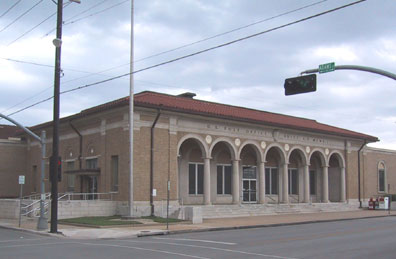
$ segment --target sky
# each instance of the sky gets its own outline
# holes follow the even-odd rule
[[[351,65],[368,66],[396,73],[396,0],[369,0],[320,16],[277,29],[273,29],[356,1],[348,0],[175,0],[134,0],[134,71],[139,70],[252,35],[267,31],[257,36],[171,63],[136,73],[134,77],[134,92],[138,93],[147,90],[171,94],[194,92],[199,99],[312,119],[322,123],[379,137],[380,141],[369,146],[396,150],[396,81],[376,74],[350,70],[339,70],[317,75],[317,92],[288,96],[284,96],[284,79],[297,76],[304,70],[317,68],[321,64],[333,62],[337,65]],[[127,96],[129,92],[129,77],[125,76],[105,83],[95,83],[129,73],[131,37],[131,0],[81,0],[81,5],[64,0],[62,36],[62,67],[61,92],[91,84],[95,85],[60,95],[61,117],[77,113],[84,109]],[[52,120],[53,100],[24,109],[53,95],[55,48],[52,41],[55,37],[57,5],[51,0],[0,0],[0,113],[7,115],[27,127]],[[10,124],[3,119],[0,124]]]

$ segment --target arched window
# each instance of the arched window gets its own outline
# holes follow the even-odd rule
[[[378,167],[378,192],[386,192],[386,172],[385,163],[383,162],[379,162]]]

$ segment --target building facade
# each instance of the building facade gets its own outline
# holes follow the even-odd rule
[[[136,210],[146,214],[167,199],[168,191],[172,205],[275,204],[306,203],[357,203],[370,197],[395,192],[396,178],[393,173],[396,168],[396,152],[370,148],[365,144],[379,140],[375,137],[319,123],[313,120],[277,114],[194,99],[194,94],[188,93],[176,96],[152,92],[143,92],[135,95],[134,124],[133,194]],[[96,199],[99,195],[109,194],[115,200],[126,206],[129,196],[129,98],[124,98],[91,108],[60,120],[60,153],[62,160],[62,180],[59,184],[59,192],[88,194],[88,199]],[[22,162],[5,157],[1,151],[1,159],[7,159],[11,168],[23,167],[26,177],[25,195],[38,192],[40,182],[41,144],[27,136],[19,135],[24,138],[18,143],[18,149],[8,153],[16,153],[23,158]],[[44,129],[48,138],[46,154],[51,154],[51,123],[45,123],[31,128],[37,135]],[[49,191],[49,165],[47,157],[45,184]],[[8,169],[1,167],[1,174],[6,175]],[[0,148],[11,148],[0,143]],[[3,179],[0,184],[4,186]]]

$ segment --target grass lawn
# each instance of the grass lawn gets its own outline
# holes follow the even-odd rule
[[[153,216],[145,216],[141,218],[144,219],[150,219],[154,221],[154,222],[161,223],[166,223],[167,221],[167,219],[165,218]],[[171,223],[182,222],[183,220],[171,218],[168,218],[168,222]]]
[[[137,221],[127,220],[122,220],[120,216],[102,216],[100,217],[83,217],[77,218],[63,219],[59,220],[59,223],[65,223],[80,224],[85,225],[104,226],[125,225],[141,224],[141,223]]]

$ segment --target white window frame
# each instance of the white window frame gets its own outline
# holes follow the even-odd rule
[[[188,188],[188,195],[193,196],[201,196],[204,194],[198,194],[198,165],[202,165],[203,167],[203,178],[204,176],[204,172],[205,168],[204,167],[204,163],[190,162],[188,164],[188,181],[190,181],[189,174],[189,167],[191,164],[195,166],[195,173],[194,171],[195,179],[195,193],[190,193],[190,191]],[[202,190],[204,190],[204,186],[202,186]],[[204,185],[204,179],[202,184]]]
[[[270,169],[269,178],[269,189],[267,194],[267,188],[266,191],[266,195],[279,195],[279,168],[277,167],[265,167],[265,169]],[[273,186],[272,185],[272,170],[275,169],[277,170],[277,174],[276,177],[278,178],[277,181],[277,194],[274,194],[272,191]],[[266,179],[266,170],[265,171],[265,176],[264,176]]]
[[[377,179],[378,193],[387,193],[387,184],[386,169],[386,165],[384,161],[380,161],[378,164],[377,169]],[[382,191],[380,188],[380,172],[382,171],[384,175],[383,174],[384,180],[384,188]]]
[[[222,168],[222,186],[221,194],[218,194],[217,191],[217,184],[216,187],[216,194],[219,195],[232,195],[232,165],[230,164],[217,164],[216,168],[216,175],[217,173],[218,173],[217,168],[219,166],[223,167]],[[230,194],[226,194],[225,191],[225,167],[228,166],[231,168],[231,184],[230,188],[231,192]],[[217,178],[217,174],[216,176],[216,180]]]
[[[299,172],[298,168],[288,168],[288,194],[291,195],[298,195],[299,193],[298,186],[299,188]],[[292,181],[293,177],[292,179],[292,171],[296,171],[297,175],[297,189],[296,194],[292,194],[292,185],[293,187]]]

